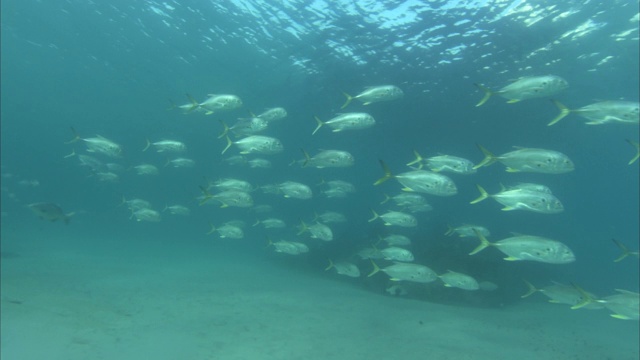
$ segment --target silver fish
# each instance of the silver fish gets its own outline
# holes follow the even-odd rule
[[[479,144],[478,146],[484,154],[485,158],[473,168],[479,168],[484,166],[488,166],[496,162],[500,162],[507,167],[506,172],[528,172],[554,174],[559,174],[569,172],[574,170],[575,166],[568,156],[557,151],[533,148],[522,148],[497,156]]]
[[[419,164],[418,168],[422,169],[424,163],[432,172],[450,172],[460,174],[472,174],[476,172],[474,165],[470,160],[452,155],[440,155],[424,159],[418,152],[414,150],[414,155],[417,158],[406,165],[410,166],[415,164]]]
[[[375,119],[370,115],[366,113],[344,113],[346,114],[341,114],[325,122],[321,121],[317,116],[315,118],[318,125],[313,132],[312,135],[316,133],[323,125],[329,126],[332,130],[332,132],[340,132],[346,130],[357,130],[372,127],[375,123]]]
[[[149,164],[139,164],[141,165],[134,166],[133,170],[134,169],[138,175],[157,175],[159,171],[157,167],[153,165]]]
[[[483,235],[476,230],[476,236],[480,239],[481,244],[469,254],[474,255],[489,246],[493,246],[508,256],[504,260],[513,261],[521,261],[525,260],[542,262],[553,264],[567,264],[575,261],[575,256],[571,250],[564,244],[560,242],[542,237],[537,236],[521,235],[508,238],[498,241],[494,243],[490,243]]]
[[[454,182],[448,177],[444,175],[424,170],[416,170],[395,175],[394,176],[383,161],[380,161],[384,171],[385,175],[374,183],[374,185],[378,185],[393,177],[404,186],[403,191],[411,191],[425,193],[440,196],[451,196],[457,194],[457,188]]]
[[[560,114],[548,124],[550,126],[556,123],[571,113],[577,114],[589,120],[586,124],[591,125],[599,125],[612,122],[631,124],[637,125],[640,121],[640,103],[628,101],[603,101],[592,104],[576,109],[570,109],[556,100],[552,100],[556,106],[560,109]]]
[[[66,214],[63,211],[58,205],[51,203],[42,203],[34,203],[27,205],[30,210],[41,219],[50,221],[54,222],[60,220],[64,221],[65,225],[69,223],[71,218],[74,214],[73,212]]]
[[[342,105],[341,109],[343,109],[349,105],[353,99],[357,99],[363,103],[363,105],[368,105],[372,103],[385,101],[389,101],[401,98],[404,94],[402,90],[396,86],[392,85],[383,85],[381,86],[376,86],[368,87],[363,91],[356,96],[352,96],[346,93],[343,93],[347,98],[346,102]]]
[[[414,227],[417,226],[417,219],[413,215],[401,212],[395,211],[389,211],[381,215],[380,215],[373,210],[372,211],[375,216],[367,221],[371,222],[379,218],[383,221],[386,226]]]
[[[189,96],[192,103],[190,110],[200,109],[204,110],[206,115],[212,114],[215,112],[231,110],[238,108],[242,106],[242,102],[240,98],[235,95],[223,94],[209,94],[207,99],[200,103],[199,103],[194,99]]]
[[[236,145],[240,150],[240,154],[249,154],[253,153],[270,154],[276,154],[283,151],[283,146],[280,140],[272,137],[257,135],[252,135],[234,142],[227,136],[227,145],[222,152],[223,155],[232,145]]]
[[[563,212],[564,208],[560,200],[553,195],[549,193],[518,189],[510,190],[504,190],[496,194],[490,195],[481,186],[476,185],[481,194],[478,198],[470,202],[472,205],[490,197],[504,206],[503,211],[520,210],[524,210],[548,214],[553,214]]]
[[[282,119],[286,117],[287,115],[287,110],[281,107],[275,107],[277,108],[272,108],[268,109],[256,116],[256,117],[260,118],[269,122]]]
[[[407,281],[421,283],[429,283],[438,279],[438,275],[433,270],[426,266],[418,264],[397,262],[393,265],[380,269],[375,262],[371,261],[374,268],[372,272],[368,274],[368,278],[380,271],[384,272],[390,276],[390,280],[395,281]]]
[[[338,150],[324,150],[315,155],[312,158],[306,151],[302,150],[304,154],[305,158],[303,161],[303,167],[308,166],[312,166],[317,168],[336,167],[349,167],[354,165],[355,160],[353,156],[349,152]]]
[[[477,281],[472,277],[468,275],[448,270],[447,273],[440,275],[439,277],[444,283],[444,287],[455,287],[460,289],[473,291],[479,289],[479,285]]]
[[[510,100],[507,103],[514,103],[523,100],[534,98],[547,97],[556,94],[569,86],[567,81],[559,76],[550,75],[540,76],[524,77],[494,92],[480,84],[474,84],[486,94],[476,106],[477,107],[482,105],[493,95],[498,95]]]
[[[347,276],[352,277],[360,277],[360,271],[356,265],[348,262],[340,262],[334,263],[330,260],[329,266],[324,271],[332,269],[330,268],[335,268],[338,274]]]
[[[163,152],[167,152],[176,153],[184,152],[188,149],[185,144],[181,142],[173,140],[162,140],[157,142],[151,143],[147,138],[147,144],[143,151],[146,151],[149,147],[153,145],[159,153]]]

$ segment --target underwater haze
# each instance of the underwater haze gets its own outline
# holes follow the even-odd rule
[[[454,359],[638,359],[639,207],[638,132],[639,67],[638,2],[624,0],[542,1],[521,0],[347,1],[167,1],[11,0],[2,2],[1,134],[2,356],[7,359],[219,359],[360,359],[376,357]],[[514,255],[496,242],[523,234],[544,237],[569,248],[576,261],[532,260],[535,244]],[[563,211],[552,213],[520,199],[511,208],[494,196],[524,183],[544,184],[562,204]],[[574,167],[558,172],[529,169],[528,158],[507,165],[503,154],[524,149],[565,154]],[[448,196],[422,190],[431,180],[408,185],[403,179],[412,170],[431,178],[437,173],[454,183],[458,193]],[[417,264],[431,268],[439,277],[424,284],[405,274],[391,274],[390,265]],[[477,165],[464,174],[426,161],[440,155],[456,156]],[[332,118],[351,113],[369,113],[376,121],[372,126],[336,125]],[[347,151],[355,159],[352,165],[313,158],[324,150]],[[462,238],[448,230],[467,224],[488,228],[487,243],[472,232]],[[590,119],[582,107],[615,100],[619,107]],[[367,98],[363,90],[393,85],[403,96]],[[421,208],[384,200],[401,194],[420,194]],[[538,79],[551,74],[567,81],[567,89],[549,90]],[[503,88],[524,80],[538,81],[530,98],[523,87],[507,93]],[[474,289],[447,280],[447,271],[470,276]],[[381,239],[393,234],[406,236],[412,243],[398,246]],[[391,211],[413,216],[418,225],[399,224]],[[310,199],[291,192],[290,184],[308,186]],[[268,119],[267,109],[285,108],[284,119]],[[351,184],[355,191],[331,188],[336,179]],[[241,180],[249,189],[220,185],[228,179]],[[560,282],[565,292],[554,298],[551,287]],[[541,200],[551,194],[516,190]],[[395,255],[401,250],[413,253],[412,262]],[[329,210],[345,217],[345,221],[327,219]],[[282,220],[284,227],[269,227],[267,219]],[[409,166],[416,151],[426,160]],[[622,306],[613,306],[614,295],[624,295]],[[566,105],[565,118],[549,127]],[[472,204],[481,195],[478,184],[490,197]],[[238,102],[217,99],[221,93]],[[471,256],[481,243],[488,247]]]

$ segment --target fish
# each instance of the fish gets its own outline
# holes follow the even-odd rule
[[[297,255],[309,252],[309,249],[307,245],[302,243],[286,241],[282,240],[274,243],[269,239],[267,244],[274,247],[276,252],[285,253],[291,255]]]
[[[623,260],[625,258],[629,256],[634,256],[640,258],[640,252],[638,251],[630,251],[624,244],[619,241],[615,239],[612,239],[615,245],[619,247],[622,251],[622,253],[619,257],[614,260],[614,262],[619,262]]]
[[[360,277],[360,271],[356,265],[351,263],[342,261],[342,262],[333,263],[330,259],[329,262],[329,266],[324,270],[327,271],[332,268],[336,269],[337,274],[343,275],[351,277]]]
[[[33,203],[26,206],[37,216],[41,219],[46,220],[53,222],[60,220],[62,220],[65,224],[69,224],[71,218],[75,213],[73,212],[65,214],[61,208],[61,207],[55,204],[51,203],[39,202],[41,203]]]
[[[477,107],[482,105],[493,95],[498,95],[510,100],[507,103],[513,103],[528,99],[534,98],[547,97],[556,94],[569,87],[568,81],[556,75],[546,75],[544,76],[539,76],[523,77],[497,91],[493,91],[480,84],[474,84],[486,94],[484,96],[476,106]]]
[[[503,260],[512,261],[534,261],[552,264],[565,264],[574,262],[576,259],[574,254],[569,247],[560,242],[539,236],[519,235],[501,240],[491,244],[479,231],[475,230],[476,236],[482,243],[468,255],[474,255],[486,248],[492,245],[508,256]]]
[[[560,110],[560,114],[546,125],[551,126],[558,122],[571,113],[577,114],[589,120],[586,124],[591,125],[599,125],[607,123],[614,122],[637,125],[640,121],[640,103],[629,101],[601,101],[576,109],[570,109],[558,101],[553,99],[551,100]]]
[[[628,163],[628,165],[630,165],[637,161],[640,157],[640,143],[627,139],[625,140],[636,149],[636,154]]]
[[[362,259],[383,259],[383,256],[384,257],[380,251],[380,250],[373,246],[369,247],[363,248],[357,252],[357,255]]]
[[[234,95],[226,94],[208,94],[208,98],[203,101],[202,103],[198,103],[195,99],[188,95],[191,101],[192,105],[189,111],[192,111],[196,109],[200,109],[204,110],[206,115],[210,115],[216,112],[223,111],[232,110],[241,107],[243,104],[241,100],[238,96]]]
[[[237,191],[248,192],[255,190],[253,185],[247,181],[241,179],[233,178],[223,178],[209,184],[209,187],[215,187],[220,190],[225,191],[233,190]]]
[[[252,225],[254,226],[258,226],[256,225],[262,224],[265,229],[270,228],[282,228],[286,227],[286,223],[283,220],[275,218],[268,218],[263,220],[258,220]]]
[[[367,222],[372,222],[378,218],[382,220],[386,226],[414,227],[417,226],[417,219],[413,215],[397,211],[389,211],[384,214],[380,215],[372,209],[374,216]]]
[[[181,142],[173,140],[162,140],[157,142],[151,143],[147,138],[147,145],[142,151],[146,151],[149,147],[153,145],[158,153],[164,152],[177,153],[186,152],[187,148],[185,144]]]
[[[376,263],[372,260],[370,260],[373,266],[373,271],[367,275],[370,277],[381,271],[390,276],[390,280],[395,281],[407,281],[421,283],[429,283],[438,279],[438,275],[433,270],[426,266],[420,264],[396,262],[393,265],[380,269]]]
[[[333,241],[333,233],[330,227],[326,225],[319,222],[308,226],[302,220],[301,222],[300,229],[297,235],[300,235],[308,231],[311,238],[319,239],[323,241]]]
[[[528,291],[520,298],[526,298],[538,291],[549,298],[549,302],[574,306],[578,305],[585,301],[584,295],[573,285],[566,285],[555,282],[551,285],[538,289],[532,284],[525,280],[524,281],[528,288]],[[604,306],[595,302],[593,302],[583,307],[587,309],[602,309]],[[589,294],[590,298],[595,298],[594,294]]]
[[[395,100],[405,96],[402,90],[396,86],[392,85],[383,85],[381,86],[376,86],[368,87],[363,91],[356,96],[352,96],[348,94],[343,92],[344,96],[347,98],[345,103],[341,106],[341,110],[345,108],[355,99],[362,101],[363,105],[367,105],[378,102]]]
[[[411,244],[411,239],[406,236],[397,234],[391,234],[386,236],[381,239],[382,240],[386,242],[388,246],[410,246]]]
[[[348,182],[341,180],[332,180],[325,183],[328,188],[322,192],[325,196],[329,198],[333,198],[346,197],[350,193],[357,191],[354,185]]]
[[[433,172],[424,170],[415,170],[403,173],[397,175],[393,175],[390,170],[381,159],[380,163],[383,168],[385,175],[374,183],[374,185],[378,185],[386,181],[391,178],[394,178],[404,186],[403,191],[417,192],[440,196],[451,196],[457,194],[457,188],[454,182],[447,176]]]
[[[212,194],[202,187],[200,187],[204,195],[200,202],[200,206],[204,204],[208,201],[212,199],[221,202],[221,208],[234,207],[240,207],[245,208],[253,206],[254,202],[252,196],[248,192],[237,190],[227,190],[214,194]]]
[[[562,202],[552,194],[549,193],[518,189],[508,190],[505,189],[496,194],[490,195],[480,185],[476,185],[482,195],[469,203],[474,204],[480,202],[490,197],[503,205],[502,211],[523,210],[547,214],[555,214],[565,211]]]
[[[141,164],[139,165],[133,167],[133,168],[136,172],[136,174],[141,175],[156,175],[160,172],[156,166],[149,164]]]
[[[384,249],[380,250],[380,252],[385,260],[397,261],[404,262],[412,262],[414,259],[414,255],[408,250],[403,248],[391,246]]]
[[[254,117],[253,118],[243,119],[239,119],[234,125],[230,127],[223,121],[220,122],[223,124],[223,132],[217,137],[220,138],[225,137],[230,130],[237,136],[247,136],[256,134],[265,130],[268,128],[268,122],[262,118]]]
[[[640,320],[640,293],[619,289],[615,289],[618,293],[599,300],[575,284],[572,284],[576,290],[580,292],[584,300],[578,304],[571,307],[571,309],[577,309],[588,306],[595,303],[605,305],[603,306],[614,313],[609,316],[623,320]]]
[[[259,158],[255,158],[247,161],[248,166],[251,168],[271,168],[272,165],[270,161],[265,159]]]
[[[226,135],[227,142],[227,146],[223,149],[222,154],[224,154],[232,145],[236,145],[240,150],[240,154],[246,155],[247,154],[257,153],[266,154],[276,154],[282,152],[284,148],[282,143],[279,139],[271,137],[258,135],[251,135],[234,142]]]
[[[484,147],[478,144],[478,148],[484,153],[485,157],[481,162],[474,166],[476,169],[484,166],[488,166],[496,162],[500,162],[507,167],[506,172],[530,172],[537,173],[558,174],[570,172],[575,169],[574,163],[570,160],[568,156],[560,152],[552,150],[532,148],[517,148],[517,150],[496,156]]]
[[[211,228],[207,235],[217,232],[220,238],[225,238],[240,239],[244,237],[244,233],[241,227],[230,223],[226,223],[217,228],[211,224]]]
[[[316,216],[314,220],[320,220],[320,222],[325,223],[335,223],[346,222],[347,220],[346,216],[344,214],[333,211],[326,211],[322,213],[318,215],[318,214],[314,215]]]
[[[79,140],[84,141],[88,152],[94,153],[98,153],[114,158],[118,158],[122,156],[122,147],[118,144],[113,141],[99,135],[95,137],[91,138],[81,138],[76,135],[76,138],[68,143],[74,142]]]
[[[358,130],[371,127],[375,125],[375,121],[374,117],[366,113],[343,113],[325,122],[321,121],[316,115],[315,119],[318,124],[312,134],[313,136],[322,126],[327,125],[332,129],[332,132],[339,132],[347,130]]]
[[[459,237],[476,237],[474,230],[479,231],[482,235],[486,237],[490,236],[490,231],[486,228],[482,226],[466,224],[453,228],[449,225],[448,230],[444,235],[450,236],[457,232]]]
[[[476,173],[477,171],[473,162],[467,159],[450,155],[440,155],[424,159],[418,152],[414,150],[414,154],[416,159],[408,163],[407,166],[419,164],[418,169],[422,169],[424,163],[432,172],[448,172],[466,175]]]
[[[186,216],[190,215],[190,209],[182,205],[166,205],[164,209],[163,208],[163,212],[168,210],[170,214],[177,215]]]
[[[418,205],[426,204],[426,200],[421,194],[414,193],[408,192],[410,193],[401,193],[391,197],[385,194],[385,199],[379,204],[384,204],[390,200],[393,200],[397,206],[402,207],[408,207]]]
[[[186,168],[195,166],[195,161],[191,159],[179,157],[174,159],[168,160],[166,164],[165,163],[165,167],[169,165],[170,165],[175,168]]]
[[[108,182],[115,182],[119,181],[119,176],[116,174],[112,172],[98,172],[94,174],[97,178],[99,181]]]
[[[515,185],[507,188],[503,188],[503,190],[515,190],[520,189],[520,190],[537,192],[542,193],[552,194],[552,192],[550,188],[546,186],[541,184],[531,183],[519,183]]]
[[[353,155],[346,151],[336,150],[325,150],[321,151],[317,154],[312,157],[304,150],[301,151],[304,153],[305,158],[302,165],[304,167],[308,166],[312,166],[317,168],[336,167],[349,167],[354,165],[355,161]]]
[[[287,115],[287,110],[281,107],[274,107],[276,108],[271,108],[266,110],[255,117],[265,120],[268,122],[272,122],[273,121],[282,119],[286,117]]]
[[[145,221],[152,222],[157,222],[161,221],[161,216],[159,212],[152,209],[146,208],[140,208],[140,209],[133,211],[132,212],[132,217],[136,219],[137,222]]]
[[[313,193],[310,187],[304,184],[297,182],[290,181],[286,181],[277,185],[277,189],[287,198],[306,199],[312,199]]]
[[[150,202],[149,201],[137,198],[132,199],[128,200],[123,196],[122,201],[118,206],[122,205],[127,204],[128,209],[132,211],[132,212],[141,209],[148,208],[152,208],[152,206]]]
[[[465,290],[469,290],[471,291],[480,289],[478,282],[472,277],[468,275],[449,270],[444,274],[440,275],[439,277],[444,283],[444,287],[454,287],[459,288]]]

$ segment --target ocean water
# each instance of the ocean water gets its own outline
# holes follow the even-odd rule
[[[540,293],[522,300],[527,288],[522,278],[542,288],[556,282],[576,284],[602,298],[620,289],[638,292],[639,273],[637,256],[613,263],[621,253],[611,239],[616,239],[635,252],[639,246],[639,163],[627,164],[637,151],[626,140],[638,142],[638,124],[585,125],[585,120],[573,113],[552,127],[546,124],[559,113],[547,96],[511,104],[494,95],[481,107],[474,106],[484,96],[474,82],[496,90],[520,77],[554,74],[568,80],[569,88],[553,96],[573,110],[600,100],[639,101],[638,3],[634,1],[277,1],[2,1],[1,159],[2,163],[2,275],[3,357],[21,359],[37,358],[28,345],[47,332],[25,327],[24,307],[57,303],[63,296],[86,305],[119,293],[122,312],[134,313],[122,299],[134,283],[140,293],[175,297],[187,310],[223,287],[248,303],[255,289],[274,289],[268,303],[293,316],[300,310],[287,284],[298,284],[318,293],[318,311],[332,312],[329,304],[351,303],[353,290],[364,308],[382,300],[395,309],[409,299],[414,307],[442,305],[452,313],[470,317],[500,308],[522,317],[547,310],[585,327],[606,329],[626,344],[623,348],[599,336],[598,351],[612,359],[638,357],[637,322],[610,318],[608,310],[570,310],[568,305],[548,304]],[[459,189],[454,197],[424,196],[434,210],[417,213],[418,227],[406,229],[369,221],[373,213],[399,208],[380,202],[403,188],[394,178],[376,187],[372,184],[385,174],[378,161],[383,160],[395,174],[407,171],[415,149],[425,157],[448,153],[479,163],[483,157],[477,143],[500,155],[516,146],[550,149],[569,155],[576,170],[565,174],[508,173],[500,163],[485,167],[470,175],[448,174]],[[425,286],[404,282],[408,293],[398,300],[384,291],[393,284],[383,272],[368,278],[373,265],[355,254],[390,232],[410,236],[416,263],[427,265],[440,274],[452,269],[498,285],[494,291],[468,291],[443,287],[440,280]],[[549,237],[567,244],[577,256],[575,263],[560,265],[524,261],[508,262],[495,247],[469,257],[478,240],[445,236],[448,227],[468,223],[487,226],[493,242],[520,233]],[[261,133],[282,140],[284,152],[273,155],[247,155],[271,160],[272,168],[256,169],[226,161],[240,151],[233,145],[224,155],[223,126],[273,107],[284,107],[289,115]],[[491,199],[472,205],[478,183],[492,193],[524,181],[548,185],[566,208],[559,215],[505,210]],[[256,205],[271,205],[272,211],[264,214],[249,208],[221,208],[213,201],[199,206],[200,186],[222,178],[244,179],[256,188],[251,194]],[[67,329],[95,329],[92,334],[72,335],[73,343],[85,350],[67,347],[64,335],[49,341],[56,358],[114,358],[113,343],[97,339],[106,320]],[[314,136],[315,116],[325,121],[344,111],[366,111],[377,119],[372,128],[334,133],[325,125]],[[188,95],[202,102],[210,94],[234,94],[242,99],[242,108],[207,115],[171,107],[190,103]],[[300,222],[313,223],[314,214],[329,210],[343,213],[349,221],[330,225],[335,239],[327,243],[297,232]],[[315,169],[293,161],[304,160],[302,149],[313,155],[321,149],[347,150],[356,158],[354,167]],[[395,84],[405,92],[401,99],[364,105],[355,100],[343,111],[344,92],[355,96],[367,86]],[[164,165],[171,157],[144,146],[164,138],[184,142],[195,165],[184,169]],[[108,334],[132,346],[121,346],[120,359],[153,354],[141,338],[134,339],[135,315],[130,324]],[[299,200],[262,192],[261,186],[294,180],[312,187],[313,199]],[[122,155],[114,158],[88,151],[82,141],[71,143],[75,131],[82,139],[101,135],[121,145]],[[69,224],[38,219],[26,205],[41,202],[58,204],[65,213],[75,212]],[[159,222],[136,221],[121,199],[145,199],[162,215]],[[105,181],[78,160],[80,154],[118,165],[116,181]],[[229,221],[245,221],[243,239],[222,239],[206,232]],[[275,252],[266,239],[304,242],[311,251],[297,256]],[[188,358],[235,358],[185,336],[174,340],[177,348],[195,344],[204,351]],[[329,179],[351,182],[357,190],[340,199],[322,195]],[[353,262],[362,274],[356,280],[325,270],[329,260]],[[233,353],[238,358],[304,358],[304,350],[287,355]],[[264,229],[254,221],[276,216],[288,224],[285,229]],[[56,319],[48,312],[31,312],[31,321],[55,328]],[[159,175],[138,176],[132,168],[145,162],[159,167]],[[178,216],[162,210],[173,203],[189,207],[190,216]],[[571,348],[546,358],[591,358]],[[97,307],[82,312],[70,307],[65,317],[81,318],[101,311]],[[177,310],[169,323],[188,323],[197,317]],[[381,326],[351,324],[344,327],[364,335]],[[336,358],[360,358],[364,353],[352,353],[348,341]],[[133,296],[137,309],[161,305]],[[478,342],[490,349],[505,345],[499,340]],[[204,323],[182,332],[209,332]],[[387,325],[415,320],[410,314],[403,320],[385,319]],[[455,338],[466,345],[478,339],[471,335]],[[410,348],[403,348],[405,358],[421,358]],[[565,321],[547,325],[562,334]],[[143,330],[152,329],[155,320],[145,318]],[[494,325],[491,314],[478,327]],[[154,356],[171,359],[174,349]],[[234,341],[234,330],[218,327]],[[490,351],[465,358],[490,358]]]

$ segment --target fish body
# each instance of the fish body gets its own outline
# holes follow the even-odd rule
[[[357,252],[357,255],[362,259],[383,259],[384,256],[381,254],[380,250],[374,247],[368,247],[362,249]]]
[[[195,161],[191,159],[179,157],[179,158],[172,159],[167,162],[165,166],[170,165],[175,168],[187,168],[195,166]]]
[[[478,290],[480,287],[477,281],[472,277],[468,275],[448,270],[448,272],[439,276],[439,277],[444,283],[444,287],[455,287],[460,289],[473,291],[474,290]]]
[[[210,185],[224,191],[229,190],[233,190],[245,192],[250,192],[254,190],[254,187],[248,182],[244,180],[232,178],[225,178],[216,181]]]
[[[156,166],[149,164],[141,164],[136,166],[135,165],[134,169],[138,175],[156,175],[160,172]]]
[[[372,127],[375,123],[375,119],[370,115],[366,113],[343,113],[325,122],[316,117],[317,126],[312,135],[316,133],[324,124],[331,128],[333,132],[339,132],[347,130],[357,130]]]
[[[240,154],[246,155],[247,154],[257,153],[266,154],[276,154],[282,152],[284,148],[280,140],[272,137],[257,135],[250,135],[233,143],[227,135],[227,147],[222,151],[223,155],[232,144],[236,145],[240,150]]]
[[[80,166],[84,166],[88,167],[94,172],[101,172],[105,171],[106,167],[106,165],[99,160],[94,157],[88,155],[80,154],[78,155],[78,159],[80,162]]]
[[[529,282],[525,281],[530,290],[520,297],[525,298],[536,292],[539,292],[548,297],[550,303],[565,304],[575,306],[581,304],[587,300],[580,290],[578,290],[574,285],[567,285],[555,282],[551,285],[538,289],[537,289]],[[591,302],[583,307],[586,309],[601,309],[605,307],[597,302]],[[595,295],[587,293],[589,298],[595,298]]]
[[[330,227],[326,225],[319,222],[308,226],[303,222],[301,222],[301,229],[297,234],[301,234],[307,231],[310,233],[310,237],[313,238],[319,239],[323,241],[333,241],[333,233]]]
[[[117,158],[122,156],[122,147],[118,144],[110,140],[99,135],[98,134],[95,138],[90,138],[80,139],[86,143],[88,153],[89,152],[96,153],[100,153],[110,157]]]
[[[513,103],[534,98],[547,97],[558,93],[568,88],[569,84],[565,79],[555,75],[547,75],[543,76],[538,76],[524,77],[496,91],[493,91],[479,84],[475,85],[484,91],[485,95],[476,106],[481,106],[493,95],[498,95],[509,100],[508,103]]]
[[[286,223],[283,220],[275,218],[268,218],[266,219],[257,221],[256,224],[262,224],[265,229],[268,228],[282,228],[286,227]]]
[[[612,317],[624,320],[640,320],[640,294],[624,290],[616,289],[618,294],[606,297],[600,301],[606,308],[613,312]]]
[[[354,157],[350,153],[346,151],[336,150],[325,150],[320,152],[312,157],[303,150],[305,156],[305,160],[303,162],[303,166],[312,166],[317,168],[334,167],[348,167],[353,166],[355,161]]]
[[[376,86],[368,87],[363,91],[357,95],[352,97],[348,94],[344,93],[347,98],[346,102],[340,107],[343,109],[349,105],[353,99],[357,99],[363,103],[363,105],[368,105],[372,103],[380,102],[385,101],[389,101],[401,98],[404,94],[402,90],[396,86],[392,85],[383,85],[381,86]]]
[[[504,211],[523,210],[547,214],[553,214],[563,212],[564,208],[560,200],[550,193],[527,190],[523,190],[518,188],[510,190],[504,190],[496,194],[490,195],[481,186],[476,185],[481,194],[480,198],[471,201],[471,205],[490,197],[505,206],[501,209]]]
[[[145,151],[151,146],[154,146],[157,152],[161,153],[162,152],[179,153],[184,152],[188,149],[185,144],[181,142],[173,140],[163,140],[156,142],[152,143],[147,139],[147,146],[142,150]]]
[[[433,270],[426,266],[418,264],[398,262],[385,268],[381,269],[372,261],[374,269],[368,276],[372,276],[376,273],[380,271],[384,272],[390,276],[390,280],[395,281],[407,281],[421,283],[429,283],[438,279],[438,275]]]
[[[225,238],[240,239],[244,237],[244,233],[241,227],[230,223],[226,223],[217,228],[211,225],[211,230],[206,234],[210,234],[214,232],[217,232],[220,238]]]
[[[347,220],[346,216],[344,214],[333,211],[327,211],[317,215],[317,219],[318,219],[323,223],[335,223],[346,222]]]
[[[575,167],[573,163],[568,156],[560,152],[552,150],[532,148],[522,148],[497,156],[478,144],[479,149],[485,154],[485,158],[474,168],[490,165],[497,161],[501,163],[507,167],[506,172],[528,172],[554,174],[559,174],[573,171]]]
[[[248,159],[247,163],[250,168],[271,168],[272,165],[270,161],[266,159],[260,158],[254,158],[249,160]]]
[[[268,121],[264,119],[257,117],[246,119],[240,119],[232,126],[228,128],[225,124],[225,129],[221,137],[225,135],[229,130],[233,132],[236,136],[247,136],[256,134],[265,130],[268,128]]]
[[[408,250],[403,248],[391,246],[381,250],[380,251],[383,256],[385,260],[397,261],[406,262],[410,262],[414,260],[414,255]]]
[[[184,206],[180,205],[173,205],[169,206],[166,206],[164,210],[162,211],[169,211],[170,214],[177,215],[186,216],[190,215],[190,209]]]
[[[419,164],[418,169],[422,169],[423,165],[426,165],[432,172],[448,172],[466,175],[467,174],[472,174],[476,172],[474,165],[470,160],[460,157],[449,155],[439,155],[424,159],[418,152],[414,150],[415,160],[414,160],[406,165],[410,166],[415,164]]]
[[[224,94],[208,94],[209,97],[201,103],[197,103],[193,104],[192,108],[199,108],[204,109],[207,116],[216,112],[224,111],[236,109],[242,106],[242,102],[240,98],[236,95]]]
[[[450,236],[457,232],[459,237],[475,237],[475,231],[479,232],[486,237],[490,236],[490,231],[486,228],[482,226],[466,224],[453,228],[449,227],[449,230],[444,235]]]
[[[325,270],[325,271],[335,267],[337,274],[343,275],[351,277],[360,277],[360,272],[358,267],[354,264],[347,262],[339,262],[333,263],[330,259],[330,264]]]
[[[504,260],[513,261],[534,261],[555,264],[567,264],[575,261],[575,256],[571,250],[564,244],[560,242],[542,237],[526,235],[515,236],[491,243],[481,234],[475,230],[476,236],[480,239],[481,244],[469,254],[474,255],[489,246],[493,246],[508,256]]]
[[[457,194],[457,188],[453,180],[444,175],[433,172],[422,170],[416,170],[395,175],[395,178],[404,186],[403,191],[411,191],[423,193],[440,196],[451,196]]]
[[[221,207],[241,207],[245,208],[253,206],[254,202],[252,196],[247,192],[242,191],[238,190],[226,190],[219,193],[212,195],[211,198],[217,200],[222,204]]]
[[[287,110],[281,107],[274,107],[276,108],[271,108],[266,110],[262,113],[256,116],[256,117],[264,120],[268,122],[269,122],[282,119],[286,117],[287,115]]]
[[[388,246],[410,246],[411,244],[411,239],[406,236],[397,234],[390,234],[381,239],[386,242]]]
[[[61,208],[57,205],[52,203],[46,203],[42,202],[40,203],[33,203],[26,206],[35,214],[35,215],[44,220],[55,222],[55,221],[62,220],[65,224],[69,223],[71,218],[75,213],[71,213],[65,214]]]
[[[282,240],[284,241],[279,241],[274,243],[270,242],[270,245],[274,246],[276,252],[285,253],[291,255],[297,255],[309,252],[309,249],[307,245],[302,243],[286,241]]]
[[[161,216],[159,212],[152,209],[146,208],[143,208],[133,211],[132,216],[139,222],[143,221],[152,222],[157,222],[161,221]]]
[[[587,125],[599,125],[613,122],[637,125],[640,121],[640,105],[638,102],[624,101],[604,101],[598,102],[576,109],[570,109],[556,100],[552,100],[561,111],[559,115],[551,121],[548,125],[553,125],[571,113],[574,113],[588,120]]]
[[[277,189],[287,198],[306,199],[312,199],[313,193],[310,187],[304,184],[297,182],[290,181],[286,181],[281,183],[277,185]]]
[[[379,218],[383,221],[386,226],[414,227],[417,226],[417,219],[413,215],[402,212],[396,211],[389,211],[381,215],[372,210],[374,217],[367,221],[371,222]]]

